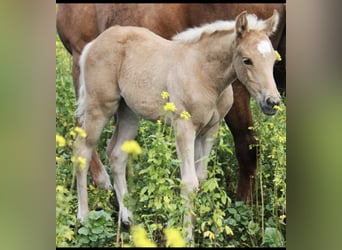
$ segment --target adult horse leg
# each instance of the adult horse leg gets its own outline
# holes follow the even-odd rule
[[[236,197],[236,200],[244,201],[248,201],[252,193],[252,188],[254,185],[254,181],[256,166],[256,148],[254,147],[250,148],[250,145],[257,143],[254,137],[254,132],[247,127],[253,126],[252,116],[250,106],[250,95],[244,86],[240,82],[236,81],[233,84],[234,102],[232,107],[228,114],[225,116],[225,120],[231,131],[234,139],[236,156],[239,164],[239,178]]]
[[[119,205],[120,213],[122,217],[122,222],[127,226],[129,226],[133,220],[132,212],[124,205],[124,197],[127,192],[126,172],[127,158],[127,153],[121,150],[121,146],[125,141],[134,139],[136,136],[139,122],[139,118],[133,113],[123,100],[120,103],[117,115],[117,124],[109,146],[107,152],[108,157],[110,166],[112,171],[114,182],[114,187]]]
[[[286,95],[286,30],[284,29],[277,49],[280,54],[282,58],[282,60],[281,61],[276,63],[274,67],[274,78],[276,82],[278,90],[282,95]]]
[[[176,147],[178,159],[181,160],[181,166],[180,170],[181,174],[181,178],[184,185],[181,190],[181,194],[185,195],[187,197],[186,208],[186,214],[184,214],[183,225],[187,233],[187,241],[191,242],[193,239],[193,233],[192,229],[193,221],[193,217],[191,211],[193,202],[192,201],[192,195],[197,191],[199,184],[195,168],[194,156],[195,154],[195,130],[193,125],[191,121],[183,119],[177,119],[173,124],[175,132],[176,138]]]
[[[92,154],[92,157],[90,163],[90,172],[93,180],[96,186],[102,188],[106,189],[111,190],[113,189],[109,176],[104,167],[102,163],[96,150],[94,150]],[[72,73],[74,85],[75,90],[76,100],[78,100],[79,94],[78,92],[79,88],[79,76],[80,72],[79,65],[79,54],[75,51],[72,53],[73,57]],[[77,118],[76,122],[76,126],[82,127],[80,123]]]

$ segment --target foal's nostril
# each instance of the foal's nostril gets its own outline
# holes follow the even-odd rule
[[[274,107],[276,104],[277,106],[281,103],[280,102],[279,100],[275,101],[273,101],[269,96],[266,100],[267,105],[272,106],[270,107]]]

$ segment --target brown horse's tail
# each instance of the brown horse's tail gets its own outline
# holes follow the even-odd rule
[[[77,101],[76,117],[77,117],[81,125],[83,125],[86,106],[86,87],[84,75],[85,67],[85,63],[89,50],[90,49],[93,42],[89,42],[84,48],[81,54],[79,63],[80,67],[79,86],[79,97]]]

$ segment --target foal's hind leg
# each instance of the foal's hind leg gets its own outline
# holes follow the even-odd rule
[[[88,95],[86,102],[86,106],[84,116],[83,128],[86,134],[87,135],[85,139],[78,137],[75,143],[75,158],[77,161],[78,157],[83,157],[86,161],[85,167],[79,166],[81,165],[76,165],[77,173],[77,180],[78,202],[79,200],[78,209],[78,218],[82,222],[84,218],[89,212],[88,205],[87,182],[87,174],[92,154],[95,148],[97,142],[105,125],[113,114],[117,110],[120,96],[118,96],[110,101],[105,102],[102,100],[98,100],[96,95]]]
[[[102,163],[96,150],[94,150],[92,156],[90,163],[90,170],[92,177],[93,180],[96,186],[102,188],[111,190],[113,188],[111,184],[109,176],[104,167]],[[76,50],[75,50],[72,52],[73,56],[73,62],[72,73],[75,90],[76,97],[77,101],[79,97],[79,80],[80,71],[79,60],[80,56],[78,51]],[[81,125],[78,118],[76,121],[77,126],[81,127]]]
[[[112,187],[109,176],[104,167],[102,163],[96,150],[94,150],[92,156],[90,163],[90,170],[92,177],[93,180],[96,186],[102,188],[111,190],[113,188]],[[79,77],[80,73],[79,62],[79,54],[77,51],[73,51],[73,64],[72,73],[74,82],[76,98],[78,101],[79,95]],[[77,126],[81,126],[79,122],[77,118]]]
[[[90,170],[93,181],[96,187],[102,188],[104,189],[111,190],[114,188],[113,187],[110,181],[110,178],[105,168],[102,163],[96,150],[94,150],[92,156],[90,164]]]
[[[83,128],[87,135],[85,139],[78,137],[75,143],[75,160],[79,159],[79,157],[83,157],[86,161],[86,165],[83,167],[79,165],[76,165],[77,173],[77,180],[78,202],[79,200],[78,209],[78,218],[82,222],[84,218],[89,212],[88,205],[87,182],[87,174],[91,157],[97,141],[100,136],[104,126],[109,120],[109,112],[105,116],[102,111],[98,109],[86,112],[84,124]]]
[[[125,141],[134,139],[136,137],[139,121],[138,117],[131,111],[123,100],[120,104],[117,115],[117,123],[115,131],[108,148],[107,152],[109,159],[109,163],[112,171],[114,182],[114,187],[118,201],[120,209],[120,213],[122,217],[122,222],[127,225],[130,225],[133,220],[132,212],[125,206],[123,201],[126,193],[127,195],[126,169],[127,159],[127,153],[122,151],[121,148],[122,145]]]

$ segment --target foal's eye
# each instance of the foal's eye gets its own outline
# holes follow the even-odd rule
[[[253,65],[252,61],[248,58],[243,58],[242,60],[245,65]]]

